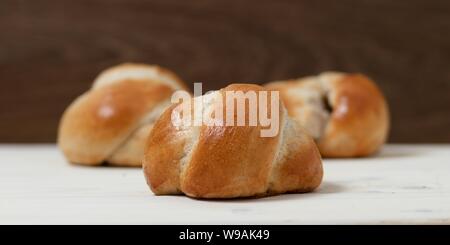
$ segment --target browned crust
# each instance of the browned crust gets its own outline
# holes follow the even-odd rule
[[[290,116],[294,117],[303,122],[308,119],[308,114],[296,115],[297,108],[304,106],[302,98],[295,98],[288,92],[292,89],[302,89],[306,88],[318,91],[327,90],[325,95],[332,108],[331,116],[321,137],[315,140],[323,157],[359,157],[368,156],[378,151],[385,142],[387,138],[389,129],[389,113],[387,103],[382,93],[373,81],[361,74],[340,74],[337,76],[323,76],[322,81],[319,81],[318,77],[311,77],[317,81],[312,83],[308,78],[275,82],[269,83],[265,85],[268,89],[280,91],[280,94]],[[300,115],[307,118],[298,118]]]
[[[319,151],[313,139],[309,137],[297,126],[295,134],[287,139],[287,149],[288,151],[284,160],[277,164],[275,166],[273,170],[273,181],[270,188],[273,193],[294,192],[308,192],[312,191],[318,187],[322,181],[323,175],[323,170],[321,158]]]
[[[160,102],[170,97],[173,89],[163,84],[157,84],[131,80],[127,80],[87,92],[72,103],[64,113],[60,123],[58,138],[58,144],[69,161],[76,163],[90,165],[96,165],[101,164],[126,137],[130,135],[145,114]]]
[[[319,149],[324,156],[331,157],[357,157],[366,156],[374,153],[383,145],[386,140],[389,128],[389,116],[388,107],[384,97],[376,85],[367,77],[361,74],[347,74],[338,79],[331,82],[333,96],[329,96],[330,102],[333,107],[330,121],[325,129],[325,133],[318,142]]]
[[[229,198],[255,196],[288,192],[305,192],[313,190],[320,184],[322,177],[322,168],[320,155],[312,139],[298,129],[295,133],[301,138],[291,137],[288,143],[288,155],[276,167],[272,165],[278,153],[278,147],[281,135],[269,138],[260,137],[260,126],[200,126],[199,130],[198,141],[193,140],[193,131],[178,129],[171,124],[171,115],[176,106],[168,108],[156,123],[149,137],[145,158],[143,163],[146,179],[153,192],[158,195],[183,193],[189,196],[197,198]],[[244,84],[233,84],[220,91],[226,101],[225,91],[259,91],[264,89],[260,86]],[[187,141],[196,141],[191,152],[184,152]],[[180,166],[182,157],[188,157],[185,167]],[[272,183],[272,174],[276,175],[277,180]]]
[[[155,124],[148,138],[146,147],[145,156],[143,162],[143,170],[148,184],[155,194],[175,194],[179,192],[180,186],[179,182],[180,166],[180,161],[184,154],[184,150],[186,139],[182,132],[176,129],[171,122],[171,115],[177,104],[175,104],[168,108],[161,116]]]
[[[261,128],[260,126],[243,126],[239,127],[233,126],[220,126],[214,127],[202,126],[200,133],[199,140],[192,156],[191,162],[188,166],[182,178],[182,189],[188,195],[193,197],[216,198],[247,196],[251,196],[264,193],[267,189],[270,167],[275,155],[275,150],[280,136],[265,138],[259,136]],[[234,84],[227,87],[221,91],[224,101],[228,100],[225,93],[227,91],[259,91],[263,89],[255,85]],[[247,104],[246,113],[247,118],[249,114]],[[225,113],[226,106],[222,109]]]

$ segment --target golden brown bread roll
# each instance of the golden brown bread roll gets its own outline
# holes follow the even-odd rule
[[[158,116],[170,105],[170,97],[175,90],[185,88],[182,81],[172,72],[160,67],[141,64],[123,64],[108,69],[101,73],[95,80],[91,89],[76,99],[65,111],[60,122],[58,137],[58,144],[66,157],[70,162],[87,165],[99,165],[106,162],[112,165],[129,166],[141,166],[145,143],[149,132]]]
[[[228,198],[257,196],[289,192],[308,192],[314,190],[321,182],[323,173],[320,154],[312,138],[305,134],[299,124],[289,118],[283,104],[279,103],[278,114],[270,109],[270,115],[278,116],[279,132],[274,137],[261,137],[260,131],[264,127],[259,124],[255,126],[240,126],[178,126],[173,124],[172,118],[181,107],[176,104],[167,109],[156,122],[148,139],[143,166],[147,182],[154,193],[158,195],[183,193],[189,196],[199,198]],[[207,100],[207,105],[203,107],[202,113],[207,114],[218,108],[222,108],[225,114],[226,106],[220,107],[221,102],[231,99],[224,92],[231,91],[264,91],[261,86],[246,84],[234,84],[213,93],[190,100]],[[249,117],[249,107],[246,103],[245,117]],[[232,117],[237,117],[235,111]]]
[[[383,95],[376,85],[366,76],[359,74],[350,74],[334,72],[325,72],[320,75],[285,81],[278,81],[269,83],[264,86],[272,90],[278,90],[290,116],[296,119],[309,133],[316,141],[323,157],[358,157],[370,155],[377,151],[387,139],[389,125],[389,116],[388,107]]]

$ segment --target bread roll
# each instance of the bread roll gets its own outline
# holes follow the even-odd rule
[[[99,165],[105,162],[112,165],[127,166],[142,166],[142,161],[146,139],[154,122],[159,116],[170,104],[170,97],[175,90],[185,88],[181,80],[173,73],[161,67],[141,64],[123,64],[108,69],[100,74],[94,82],[92,88],[76,99],[65,111],[60,122],[58,137],[58,145],[68,160],[74,163],[88,165]]]
[[[165,111],[155,124],[148,139],[143,166],[147,182],[153,192],[157,195],[182,194],[197,198],[229,198],[259,196],[289,192],[308,192],[314,190],[321,182],[323,173],[320,154],[312,138],[305,134],[299,124],[289,118],[283,104],[279,103],[278,113],[269,109],[269,115],[274,117],[280,128],[274,137],[261,137],[261,131],[264,127],[259,123],[255,126],[249,126],[249,103],[245,107],[246,126],[216,126],[206,125],[176,126],[172,120],[182,104],[175,104]],[[223,102],[232,99],[224,92],[231,91],[265,91],[261,86],[246,84],[232,84],[219,91],[190,100],[202,100],[207,101],[202,112],[205,116],[218,108],[222,108],[225,114],[227,106],[220,107]],[[237,118],[236,109],[232,117]]]
[[[376,85],[366,76],[359,74],[349,74],[334,72],[325,72],[320,75],[285,81],[273,82],[265,85],[266,89],[278,90],[290,116],[296,119],[316,141],[323,157],[360,157],[374,154],[383,144],[387,138],[389,126],[389,116],[388,107],[383,95]]]

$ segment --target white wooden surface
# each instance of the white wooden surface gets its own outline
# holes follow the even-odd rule
[[[77,166],[68,164],[54,145],[0,145],[0,224],[212,224],[382,224],[441,223],[450,224],[450,145],[387,145],[377,157],[361,159],[324,160],[325,176],[323,184],[316,192],[308,194],[290,194],[257,199],[245,199],[222,201],[202,201],[180,196],[154,196],[147,187],[141,169],[102,167],[97,168]]]

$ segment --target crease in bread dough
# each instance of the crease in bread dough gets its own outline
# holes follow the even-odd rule
[[[273,173],[276,166],[278,164],[283,160],[288,153],[287,148],[287,142],[286,140],[288,136],[288,129],[290,126],[291,122],[292,121],[288,120],[287,110],[283,107],[281,113],[282,117],[281,118],[282,122],[280,128],[280,132],[277,144],[275,156],[274,155],[273,160],[270,167],[270,173],[268,177],[266,192],[270,192],[275,181],[274,178],[275,177]]]
[[[140,122],[138,122],[136,126],[132,129],[130,134],[119,143],[116,147],[112,149],[105,159],[105,162],[107,162],[114,165],[116,163],[110,162],[114,158],[116,154],[120,154],[120,149],[122,148],[135,137],[140,137],[136,134],[145,127],[152,126],[156,121],[159,117],[170,104],[170,99],[166,99],[166,100],[157,105],[150,111],[145,115],[142,118]],[[145,146],[143,146],[142,153],[144,150]]]

